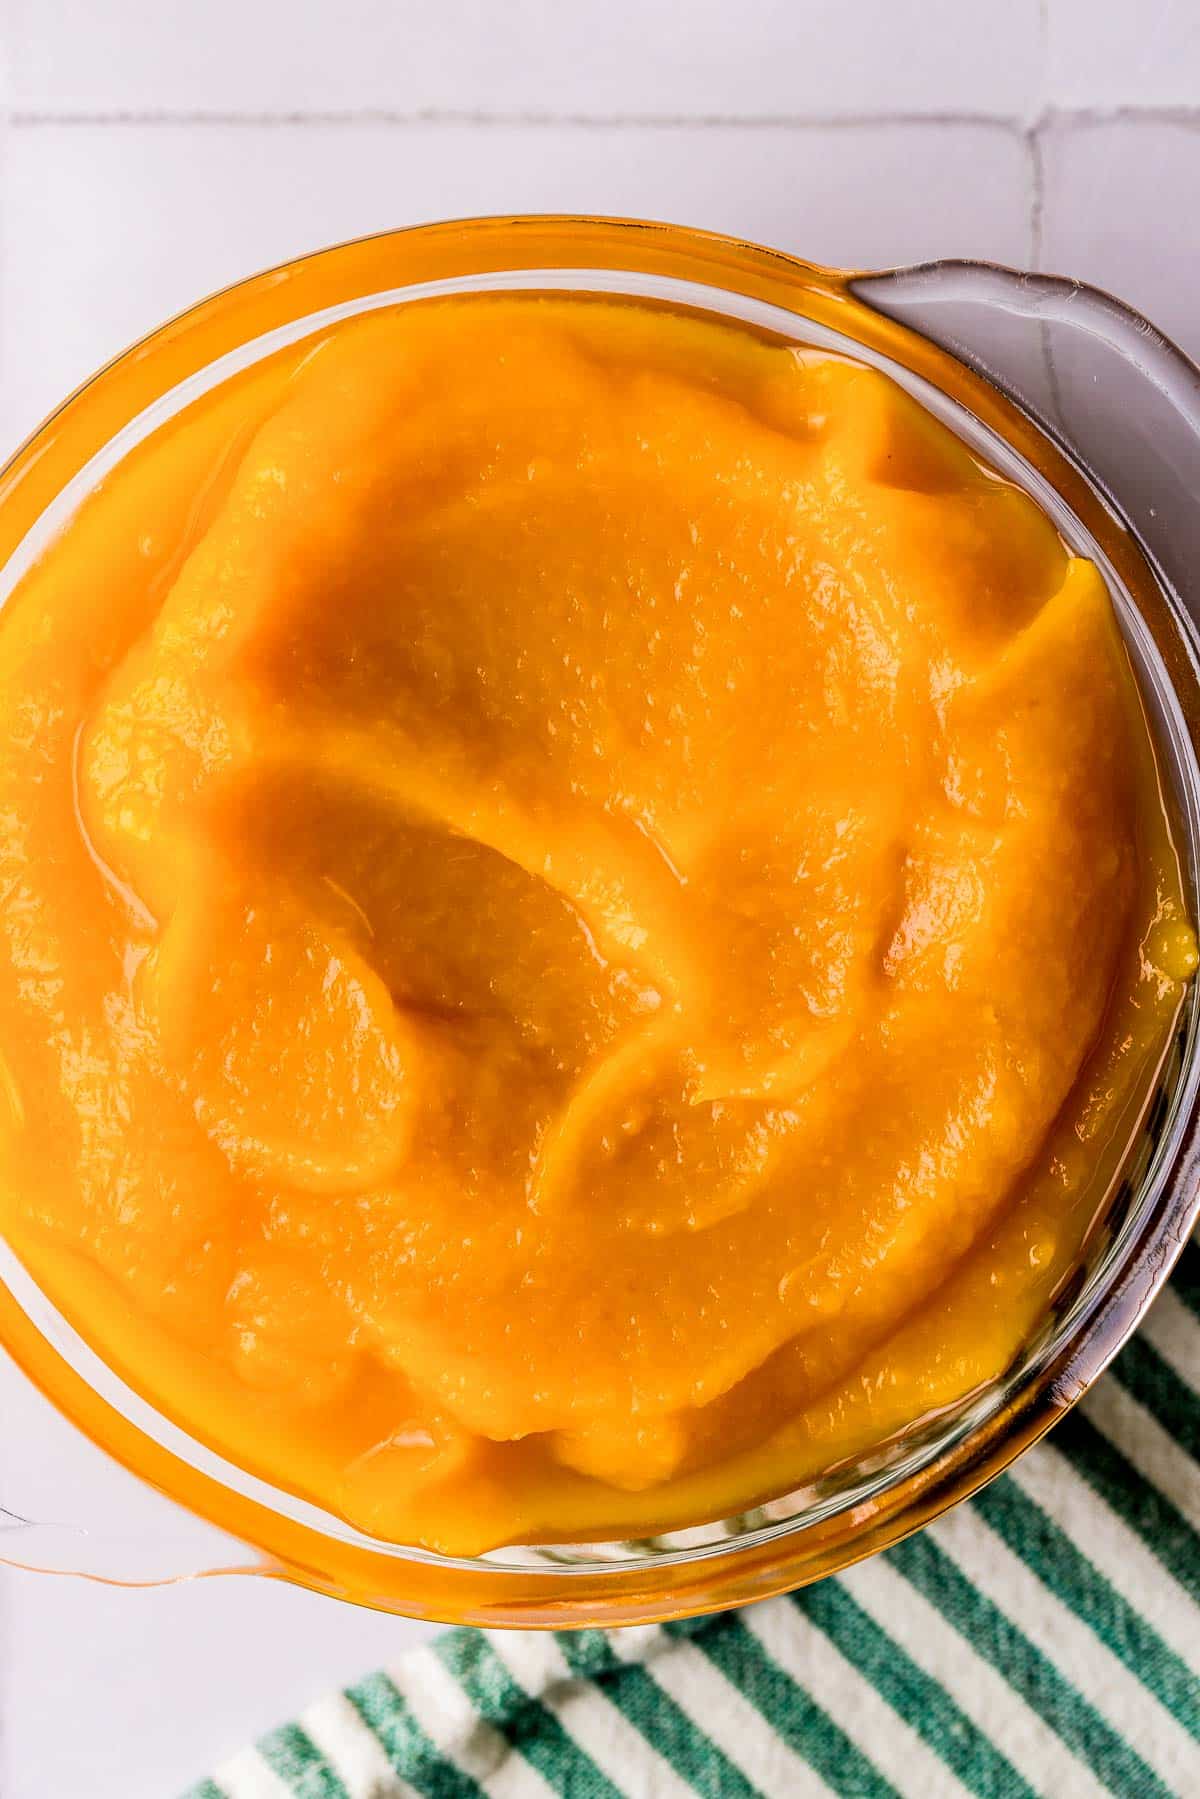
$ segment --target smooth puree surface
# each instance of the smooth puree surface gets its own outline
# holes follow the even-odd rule
[[[136,1386],[201,1439],[377,1535],[465,1553],[512,1541],[650,1531],[720,1515],[779,1492],[999,1374],[1076,1258],[1158,1069],[1195,956],[1141,708],[1099,574],[1069,554],[1048,519],[877,371],[666,309],[597,300],[478,297],[393,309],[343,323],[214,390],[116,468],[27,577],[0,618],[1,1225],[51,1296]]]

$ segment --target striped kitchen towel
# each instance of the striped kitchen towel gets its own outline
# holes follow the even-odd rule
[[[1200,1246],[1191,1245],[1140,1333],[1093,1392],[1047,1438],[977,1497],[894,1549],[815,1587],[735,1613],[658,1628],[554,1634],[455,1630],[310,1709],[231,1759],[186,1799],[478,1799],[481,1794],[579,1799],[744,1799],[823,1795],[1075,1799],[1108,1792],[1129,1799],[1200,1797]]]

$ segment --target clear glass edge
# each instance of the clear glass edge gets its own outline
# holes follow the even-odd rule
[[[451,293],[565,288],[669,299],[760,324],[802,343],[843,351],[884,368],[937,412],[953,407],[962,436],[1044,503],[1070,542],[1102,563],[1142,677],[1156,666],[1171,730],[1174,771],[1186,776],[1181,808],[1194,869],[1200,852],[1200,766],[1152,635],[1104,554],[1064,506],[1055,490],[999,437],[920,376],[860,342],[785,309],[724,288],[620,269],[555,268],[490,272],[382,290],[292,321],[220,357],[148,406],[87,463],[44,511],[0,574],[0,605],[91,488],[146,435],[201,393],[270,352],[356,313]],[[806,1487],[732,1519],[628,1543],[512,1547],[476,1558],[456,1558],[365,1537],[337,1519],[213,1456],[234,1487],[248,1482],[271,1509],[302,1517],[313,1529],[392,1558],[479,1575],[486,1571],[556,1577],[626,1572],[631,1562],[653,1556],[655,1567],[683,1566],[780,1542],[880,1495],[936,1463],[1006,1408],[1016,1387],[1033,1383],[1060,1357],[1106,1299],[1113,1274],[1121,1268],[1160,1198],[1182,1127],[1195,1111],[1200,1080],[1200,993],[1193,984],[1186,998],[1175,1043],[1182,1063],[1135,1202],[1063,1319],[1020,1364],[982,1395],[968,1396],[946,1429],[858,1483],[813,1502],[802,1514],[777,1515],[814,1489]],[[118,1382],[133,1409],[143,1408],[158,1426],[179,1435],[173,1451],[198,1466],[197,1453],[212,1455],[159,1415],[113,1374],[53,1308],[6,1245],[0,1245],[0,1277],[12,1291],[26,1287],[25,1309],[71,1366],[94,1359],[98,1378]],[[965,268],[1079,293],[1083,285],[987,264],[937,263],[852,275],[847,285],[871,306],[870,287]],[[1157,331],[1156,341],[1195,377],[1195,368]],[[1117,313],[1142,324],[1119,300],[1097,293]],[[1138,1322],[1134,1314],[1109,1352],[1113,1354]],[[723,1533],[700,1543],[684,1543],[703,1529]],[[1185,612],[1183,618],[1194,653],[1198,635]]]

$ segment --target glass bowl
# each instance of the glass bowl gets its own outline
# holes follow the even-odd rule
[[[883,367],[991,463],[1034,494],[1074,549],[1095,559],[1108,582],[1151,719],[1194,917],[1200,852],[1200,692],[1194,496],[1200,491],[1200,372],[1145,321],[1111,298],[1071,282],[959,261],[877,273],[832,271],[747,243],[663,224],[526,216],[475,220],[396,232],[323,251],[243,282],[165,325],[90,380],[35,433],[0,473],[0,600],[92,486],[137,443],[210,386],[283,345],[350,314],[441,294],[504,290],[600,292],[683,303]],[[1133,1330],[1170,1268],[1200,1209],[1198,1007],[1193,984],[1144,1118],[1079,1262],[1037,1331],[1001,1378],[790,1494],[738,1516],[638,1541],[508,1548],[462,1559],[384,1543],[247,1473],[187,1436],[108,1368],[50,1303],[12,1252],[0,1243],[0,1339],[26,1377],[8,1380],[0,1465],[0,1560],[135,1584],[226,1571],[272,1575],[384,1609],[445,1621],[534,1628],[641,1622],[739,1605],[826,1576],[916,1530],[999,1472],[1083,1394]]]

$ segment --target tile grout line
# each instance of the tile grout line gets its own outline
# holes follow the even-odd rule
[[[22,129],[112,126],[171,127],[298,127],[347,128],[365,126],[503,129],[788,130],[824,130],[930,126],[986,128],[1024,136],[1049,126],[1084,127],[1112,124],[1168,124],[1200,129],[1200,105],[1160,106],[1125,105],[1112,107],[1044,107],[1032,121],[1019,115],[985,110],[865,111],[839,113],[571,112],[436,108],[259,109],[75,108],[12,107],[5,110],[6,123]]]
[[[1043,128],[1041,121],[1035,119],[1022,134],[1028,165],[1029,191],[1029,268],[1040,272],[1043,252],[1045,208],[1045,164],[1041,136]]]
[[[1037,47],[1038,67],[1028,113],[1023,123],[1022,138],[1027,167],[1028,191],[1028,266],[1032,271],[1040,268],[1044,234],[1045,190],[1045,169],[1040,135],[1049,112],[1050,13],[1048,0],[1037,0]]]
[[[268,127],[316,126],[329,128],[378,125],[401,127],[556,128],[598,129],[851,129],[875,126],[973,126],[1011,132],[1019,123],[1013,115],[983,111],[800,113],[751,113],[553,112],[536,110],[491,111],[484,109],[419,108],[408,110],[380,108],[258,110],[218,109],[49,109],[22,107],[11,110],[10,123],[23,128],[118,125],[160,127],[193,126],[237,126]]]
[[[1029,268],[1035,272],[1042,272],[1044,253],[1046,190],[1046,172],[1042,136],[1049,115],[1044,113],[1031,121],[1024,134],[1029,170],[1030,194],[1030,224]],[[1061,429],[1063,422],[1062,397],[1048,322],[1043,318],[1038,328],[1041,355],[1050,396],[1050,409],[1053,422]]]

